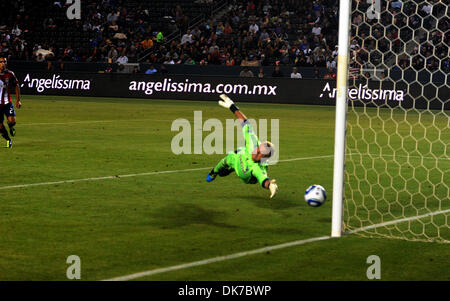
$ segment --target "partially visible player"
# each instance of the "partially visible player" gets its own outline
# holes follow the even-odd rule
[[[11,149],[12,145],[12,141],[10,135],[14,137],[16,132],[14,127],[16,124],[16,115],[14,110],[14,106],[12,102],[11,94],[13,89],[15,90],[16,98],[16,104],[17,108],[21,108],[20,93],[20,88],[19,83],[14,73],[6,68],[7,64],[7,59],[3,57],[0,57],[0,133],[7,142],[6,147]],[[4,123],[4,116],[6,116],[9,129],[9,135]]]
[[[274,153],[274,147],[272,143],[268,141],[261,143],[255,134],[250,123],[245,116],[228,96],[222,93],[221,97],[223,101],[218,102],[223,107],[230,109],[241,122],[243,134],[245,142],[245,146],[231,152],[216,165],[207,176],[207,182],[213,181],[217,175],[222,176],[226,176],[234,171],[239,178],[246,184],[254,184],[259,183],[261,187],[270,190],[270,198],[273,198],[278,191],[278,187],[275,179],[270,179],[267,175],[267,161]]]

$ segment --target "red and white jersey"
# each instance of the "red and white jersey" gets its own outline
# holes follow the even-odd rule
[[[17,78],[13,72],[7,69],[0,73],[0,105],[4,105],[9,103],[10,101],[11,103],[11,92],[13,92],[17,84],[18,85],[19,84]]]

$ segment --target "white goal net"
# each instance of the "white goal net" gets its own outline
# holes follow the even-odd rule
[[[449,44],[450,10],[445,1],[373,1],[361,0],[352,2],[349,70],[352,74],[349,78],[348,106],[346,131],[344,205],[344,231],[371,237],[384,237],[450,243],[450,137]]]

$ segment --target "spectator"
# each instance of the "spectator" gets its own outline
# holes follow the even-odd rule
[[[402,5],[402,1],[398,0],[394,1],[393,1],[391,5],[392,8],[396,8],[401,9]]]
[[[264,70],[261,66],[261,68],[259,68],[259,71],[257,77],[260,78],[264,78]]]
[[[190,30],[186,30],[188,31],[182,36],[181,43],[181,45],[183,45],[187,43],[192,44],[194,42],[193,39],[192,35]]]
[[[104,72],[105,73],[111,73],[113,70],[112,66],[110,65],[112,64],[108,64],[105,69]]]
[[[260,65],[263,66],[268,66],[270,63],[268,59],[266,57],[264,53],[262,55],[261,53]]]
[[[320,76],[319,69],[315,68],[314,69],[313,73],[313,77],[314,79],[318,79],[322,78]]]
[[[15,24],[15,25],[11,32],[12,34],[18,37],[19,36],[22,34],[22,30],[18,27],[18,24]]]
[[[115,32],[117,32],[119,28],[119,27],[116,23],[115,21],[111,22],[111,26],[110,24],[108,28]]]
[[[227,22],[224,28],[223,33],[226,35],[230,35],[233,31],[233,30],[230,24],[228,23]]]
[[[161,65],[160,68],[161,75],[162,73],[163,75],[168,74],[168,70],[165,65]]]
[[[128,51],[126,56],[127,56],[129,62],[137,62],[137,50],[135,46],[133,45],[131,45]]]
[[[219,21],[216,27],[216,35],[220,35],[224,33],[224,27],[222,22],[220,21]]]
[[[210,54],[211,54],[216,51],[218,52],[219,51],[219,47],[217,45],[215,41],[212,41],[212,45],[210,46],[208,51],[209,53]]]
[[[290,76],[292,78],[297,79],[301,79],[302,77],[302,75],[301,74],[297,72],[297,68],[295,67],[293,67],[293,70]]]
[[[283,74],[281,70],[280,69],[279,65],[276,65],[275,69],[272,74],[272,77],[283,77]]]
[[[259,27],[254,21],[250,21],[249,32],[255,35],[256,35],[259,30]]]
[[[195,26],[194,30],[192,30],[192,38],[195,40],[199,40],[202,32],[199,28],[198,26]]]
[[[72,60],[72,59],[74,52],[70,45],[69,45],[65,48],[64,52],[64,56],[63,59],[67,61]]]
[[[263,29],[262,33],[260,34],[259,38],[261,41],[265,41],[269,39],[269,35],[267,31],[267,29]]]
[[[432,5],[428,3],[424,4],[424,5],[421,10],[422,11],[426,14],[428,15],[430,14],[432,9]]]
[[[116,46],[112,46],[108,53],[108,62],[112,63],[116,62],[118,57],[118,53],[115,47]]]
[[[154,45],[153,39],[151,37],[149,38],[144,40],[140,43],[144,49],[152,48]]]
[[[271,4],[270,6],[270,1],[265,1],[265,3],[263,7],[263,12],[265,15],[269,14],[269,13],[272,8]]]
[[[149,74],[149,75],[157,73],[157,69],[153,66],[155,65],[151,65],[149,68],[149,69],[146,70],[145,74]]]
[[[252,0],[250,1],[249,2],[246,8],[247,12],[251,13],[255,10],[256,6]]]
[[[327,71],[329,71],[324,75],[324,79],[336,79],[336,74],[333,68],[329,67]]]
[[[124,54],[123,53],[118,57],[116,62],[119,64],[127,64],[128,62],[128,57]]]
[[[168,58],[162,63],[164,64],[168,64],[172,65],[175,64],[175,63],[172,57],[170,56],[166,57]]]
[[[111,11],[107,16],[106,21],[110,23],[115,22],[117,22],[119,18],[118,13],[117,11]]]
[[[247,55],[241,62],[241,66],[247,66],[251,65],[249,63],[249,58]]]
[[[36,61],[39,62],[44,62],[45,60],[45,59],[42,53],[39,53],[36,58]]]
[[[119,64],[119,66],[117,72],[118,73],[127,73],[127,72],[124,65],[123,64]]]
[[[219,48],[217,47],[218,48],[214,48],[212,53],[209,54],[208,59],[209,63],[215,65],[219,65],[221,64],[220,57]]]
[[[320,36],[322,28],[320,27],[318,23],[315,23],[313,28],[312,29],[312,34],[314,34],[316,36]]]
[[[240,73],[240,77],[254,77],[254,75],[252,71],[250,70],[249,69],[246,65]]]
[[[183,63],[186,65],[195,65],[196,63],[191,57],[187,57],[189,58]]]
[[[132,73],[135,74],[139,74],[140,72],[139,67],[138,66],[134,66],[133,69]]]
[[[260,66],[260,61],[256,59],[256,57],[252,54],[250,54],[247,61],[247,66],[252,66],[256,67]]]
[[[235,65],[235,61],[231,55],[229,54],[227,54],[225,65],[228,66],[233,66]]]
[[[357,40],[355,39],[353,39],[350,44],[350,46],[349,46],[351,50],[358,50],[360,47]]]
[[[333,59],[330,55],[327,59],[326,63],[326,67],[329,68],[335,69],[337,68],[337,64],[335,59]]]
[[[157,33],[156,38],[157,43],[162,43],[164,39],[164,37],[161,31]]]
[[[335,45],[335,48],[332,53],[332,57],[335,58],[338,56],[338,45]]]

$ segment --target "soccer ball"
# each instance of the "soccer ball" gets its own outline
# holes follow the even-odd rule
[[[320,185],[314,184],[307,188],[305,192],[305,200],[310,206],[315,207],[321,206],[325,201],[326,199],[326,190]]]

